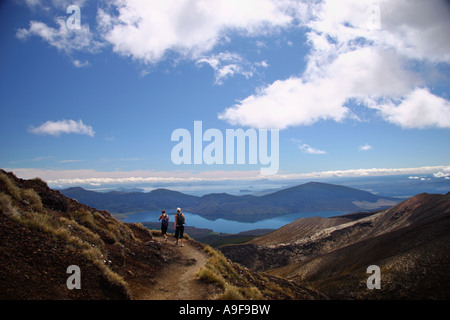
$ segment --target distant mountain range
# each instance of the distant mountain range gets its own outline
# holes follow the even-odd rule
[[[311,182],[261,196],[245,195],[239,196],[222,193],[212,193],[200,197],[166,189],[158,189],[147,193],[137,192],[122,192],[114,191],[105,193],[86,190],[80,187],[63,189],[61,193],[91,207],[108,211],[114,214],[122,214],[139,212],[154,211],[165,209],[170,210],[180,206],[184,211],[200,215],[208,219],[214,220],[220,218],[245,222],[251,222],[292,213],[322,211],[341,211],[350,212],[381,209],[395,205],[398,201],[394,199],[380,196],[367,192],[344,186],[315,182]]]

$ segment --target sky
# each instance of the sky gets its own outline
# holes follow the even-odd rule
[[[0,167],[24,178],[40,177],[56,188],[86,184],[98,187],[117,184],[212,181],[362,176],[401,174],[429,174],[438,179],[450,179],[450,2],[443,0],[327,0],[174,0],[168,1],[13,0],[0,2]],[[266,145],[268,153],[278,151],[276,170],[269,176],[260,174],[264,164],[259,153],[255,164],[247,157],[243,164],[221,162],[210,164],[176,163],[171,152],[182,140],[171,137],[178,128],[190,133],[190,152],[194,155],[195,122],[201,122],[200,152],[211,143],[202,136],[210,128],[214,134],[215,152],[225,150],[227,130],[250,130],[260,134],[266,129],[278,131],[278,139]]]

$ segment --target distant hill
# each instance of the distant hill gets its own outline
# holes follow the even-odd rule
[[[319,290],[331,298],[346,299],[450,299],[450,194],[445,195],[419,194],[389,209],[369,214],[353,214],[330,218],[306,218],[300,219],[275,231],[244,244],[220,247],[225,255],[232,260],[255,270],[264,271],[268,274],[282,276],[303,284],[308,283],[310,287]],[[381,290],[367,290],[366,281],[369,276],[366,272],[367,266],[376,265],[380,267],[382,283]]]
[[[126,213],[150,211],[157,211],[166,208],[175,208],[178,206],[190,206],[195,205],[198,201],[198,197],[192,196],[179,192],[166,189],[158,189],[147,193],[139,192],[123,192],[113,191],[104,193],[100,192],[86,190],[80,187],[75,187],[61,190],[61,193],[82,203],[87,205],[114,213]]]
[[[285,189],[261,196],[255,196],[249,195],[237,196],[224,193],[213,193],[199,197],[165,189],[158,189],[147,193],[137,192],[111,192],[105,193],[90,191],[80,188],[72,188],[61,190],[63,194],[89,206],[109,211],[113,213],[126,213],[152,211],[180,207],[185,211],[200,215],[208,219],[214,220],[219,218],[247,222],[251,222],[292,213],[318,211],[351,211],[372,210],[389,207],[399,202],[394,199],[378,196],[369,192],[359,190],[348,187],[322,183],[313,182]]]

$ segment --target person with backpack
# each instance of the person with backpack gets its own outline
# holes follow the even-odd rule
[[[175,228],[175,239],[176,237],[175,245],[178,245],[178,239],[181,239],[181,246],[184,247],[183,239],[185,222],[185,217],[180,208],[177,208],[177,212],[175,216],[175,220],[174,224]]]
[[[167,240],[167,235],[166,235],[169,223],[169,217],[165,212],[165,210],[162,210],[162,213],[158,220],[162,220],[161,223],[161,231],[164,238],[164,242],[168,241]]]

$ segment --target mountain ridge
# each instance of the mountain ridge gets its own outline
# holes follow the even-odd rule
[[[389,207],[399,202],[394,199],[375,195],[369,192],[343,186],[316,182],[312,182],[288,188],[260,196],[246,195],[231,195],[227,193],[212,193],[201,196],[194,196],[167,189],[158,189],[145,193],[140,192],[120,193],[102,193],[94,191],[89,191],[79,187],[60,190],[64,194],[92,207],[104,209],[116,214],[152,211],[158,211],[162,209],[181,207],[184,211],[199,215],[211,220],[222,218],[244,222],[252,222],[292,213],[318,211],[344,211],[348,212]]]

